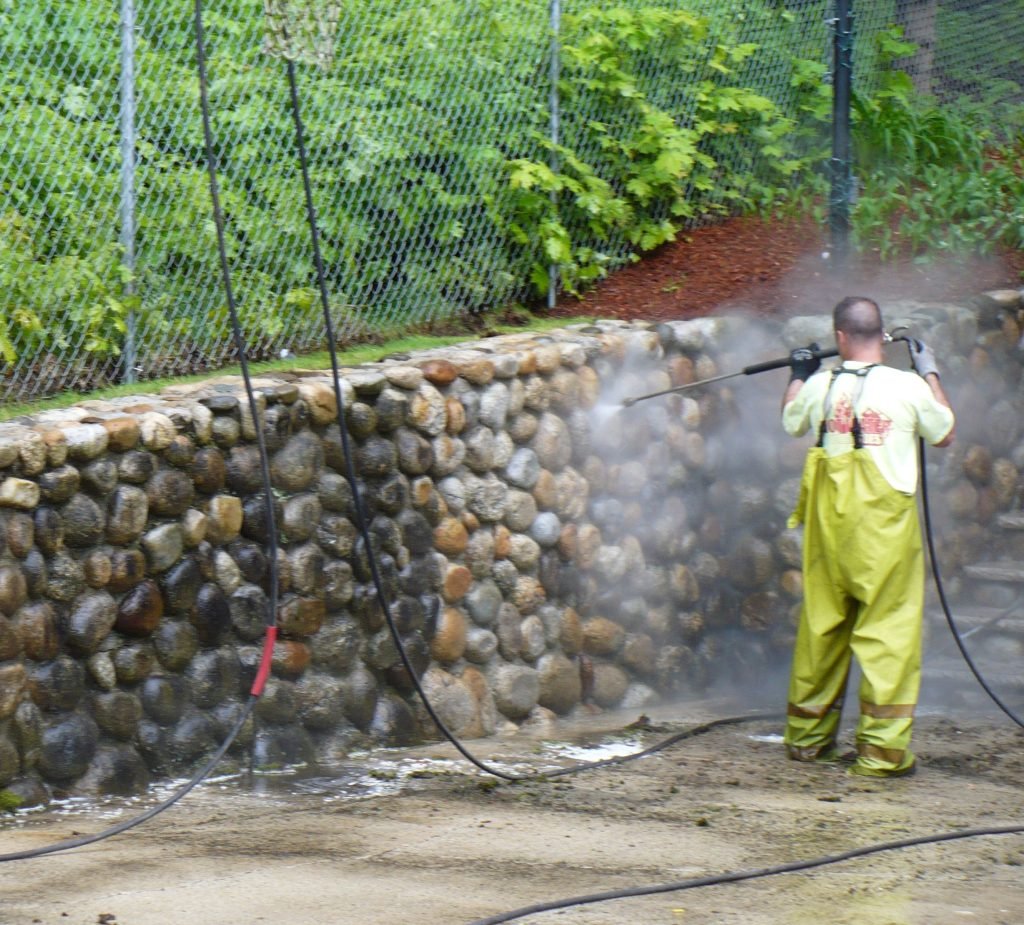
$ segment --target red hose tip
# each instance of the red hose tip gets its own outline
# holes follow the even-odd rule
[[[250,692],[253,697],[260,697],[270,673],[274,646],[277,635],[277,626],[268,626],[266,633],[260,666]]]

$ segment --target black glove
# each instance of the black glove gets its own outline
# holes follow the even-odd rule
[[[789,358],[789,364],[792,370],[790,381],[798,380],[805,381],[818,370],[821,364],[820,358],[815,355],[820,348],[817,343],[813,343],[808,347],[798,348],[791,351]]]

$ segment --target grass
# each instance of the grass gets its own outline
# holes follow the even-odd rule
[[[547,318],[519,311],[511,315],[507,311],[498,318],[512,318],[514,323],[490,323],[484,315],[472,329],[467,327],[457,333],[413,334],[373,344],[361,344],[338,352],[338,362],[340,367],[351,367],[378,361],[395,353],[407,353],[460,343],[486,336],[527,331],[544,331],[593,320],[585,317],[561,318]],[[200,374],[150,380],[131,384],[116,385],[89,392],[70,391],[34,401],[13,403],[0,406],[0,422],[48,410],[64,408],[89,400],[103,400],[129,395],[154,394],[174,385],[197,382],[221,377],[242,374],[238,364]],[[297,369],[331,369],[331,358],[328,350],[310,354],[249,364],[250,373],[254,376]]]
[[[0,791],[0,813],[12,813],[22,805],[22,798],[11,791],[5,789]]]

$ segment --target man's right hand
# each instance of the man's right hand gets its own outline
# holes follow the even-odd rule
[[[798,380],[805,381],[818,370],[821,364],[820,358],[815,355],[815,351],[820,349],[817,344],[813,344],[808,347],[798,348],[791,351],[789,358],[789,364],[792,370],[790,381]]]

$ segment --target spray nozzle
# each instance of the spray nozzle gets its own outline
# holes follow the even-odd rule
[[[902,325],[894,328],[889,332],[883,333],[883,340],[887,344],[901,341],[906,343],[912,359],[914,349],[920,349],[921,345],[918,340],[909,335],[909,327]]]

